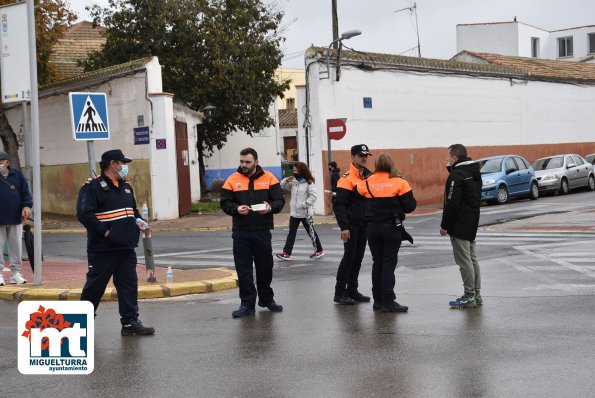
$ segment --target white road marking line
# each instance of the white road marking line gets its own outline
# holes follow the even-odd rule
[[[560,259],[552,258],[546,255],[540,253],[534,252],[528,249],[523,247],[518,246],[514,248],[527,256],[532,256],[536,258],[540,258],[547,261],[552,261],[558,264],[567,268],[583,274],[592,278],[595,278],[595,272],[592,271],[582,266],[576,265],[564,260]],[[568,242],[568,244],[579,244],[579,242]]]

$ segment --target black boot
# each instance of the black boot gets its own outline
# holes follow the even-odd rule
[[[390,302],[385,302],[383,305],[382,312],[390,313],[391,312],[405,312],[409,311],[407,306],[403,306],[398,303],[395,301],[388,301]]]
[[[154,335],[155,331],[153,327],[145,327],[140,320],[136,319],[131,319],[122,323],[121,336],[150,335]]]
[[[272,312],[282,312],[283,310],[283,306],[278,304],[273,300],[273,301],[266,303],[258,302],[258,306],[260,307],[269,309]]]
[[[354,301],[359,302],[368,302],[370,301],[370,297],[364,295],[359,292],[360,291],[355,290],[348,293],[349,297],[353,299]]]
[[[238,309],[232,312],[232,317],[235,318],[239,318],[249,316],[253,316],[255,315],[255,311],[254,307],[250,307],[246,305],[242,304]]]
[[[342,294],[335,294],[333,302],[344,305],[352,305],[354,304],[354,300],[345,293],[340,293]]]

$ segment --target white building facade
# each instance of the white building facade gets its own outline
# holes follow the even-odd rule
[[[342,170],[347,170],[350,162],[350,146],[366,143],[374,156],[385,151],[392,156],[401,172],[411,183],[419,203],[441,203],[447,173],[445,169],[447,146],[459,142],[467,146],[472,157],[477,158],[510,153],[520,154],[530,161],[542,156],[568,152],[584,155],[595,151],[595,114],[592,109],[595,98],[595,79],[583,83],[542,81],[520,70],[498,66],[367,53],[363,54],[343,52],[340,81],[335,80],[336,67],[331,63],[330,78],[326,78],[325,49],[312,48],[305,52],[309,78],[306,87],[298,93],[298,108],[306,111],[298,113],[299,145],[308,149],[300,152],[300,160],[309,163],[314,175],[325,177],[316,180],[318,190],[328,189],[326,166],[327,147],[326,119],[346,118],[347,133],[343,139],[332,142],[332,156]],[[316,213],[329,213],[328,199],[316,203]],[[592,69],[595,65],[583,65]],[[373,156],[370,161],[373,170]]]
[[[73,139],[68,92],[106,93],[111,137],[107,140],[96,140],[94,158],[98,163],[102,153],[110,149],[118,148],[134,160],[130,166],[129,179],[133,185],[139,208],[146,203],[152,219],[175,219],[191,207],[191,201],[200,199],[200,187],[198,173],[198,163],[195,134],[177,134],[187,125],[192,133],[192,127],[202,121],[202,115],[187,108],[173,105],[173,95],[162,92],[161,67],[156,56],[84,74],[78,77],[61,81],[43,88],[40,92],[39,109],[41,157],[42,197],[42,212],[71,215],[76,213],[76,201],[79,189],[89,176],[87,147],[86,142]],[[23,135],[23,116],[20,105],[5,110],[10,124],[21,140],[26,139]],[[24,167],[26,158],[23,145],[19,155]],[[186,173],[192,177],[183,178]]]
[[[549,31],[516,21],[505,22],[468,24],[457,24],[457,53],[467,50],[482,53],[489,53],[513,56],[582,62],[594,62],[595,50],[595,25],[585,26],[559,30]]]

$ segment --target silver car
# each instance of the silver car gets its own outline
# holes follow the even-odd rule
[[[594,171],[595,169],[595,154],[590,154],[585,157],[585,160],[593,165]]]
[[[595,190],[595,176],[592,165],[579,155],[573,154],[564,154],[535,160],[532,164],[536,176],[538,181],[538,187],[540,192],[558,192],[561,194],[567,194],[570,190],[583,187],[587,187],[591,191]]]

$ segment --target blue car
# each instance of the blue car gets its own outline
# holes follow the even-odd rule
[[[482,201],[489,203],[505,204],[510,198],[525,197],[534,200],[538,198],[539,194],[538,183],[533,168],[523,157],[516,155],[502,155],[478,160],[481,172],[483,185],[482,190]]]

